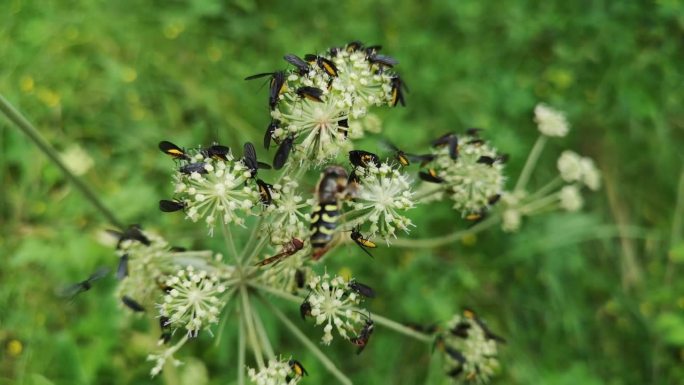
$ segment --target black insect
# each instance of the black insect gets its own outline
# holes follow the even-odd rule
[[[465,318],[472,320],[481,328],[484,333],[486,338],[494,340],[501,343],[506,343],[506,340],[502,337],[497,335],[490,330],[486,323],[477,316],[473,310],[469,309],[465,309],[463,313]]]
[[[405,152],[397,147],[392,143],[388,141],[384,141],[385,145],[392,151],[394,152],[394,158],[398,161],[401,166],[405,167],[410,165],[411,159],[412,157],[416,157]]]
[[[375,248],[378,246],[373,242],[365,238],[364,238],[360,231],[359,226],[356,226],[351,232],[350,238],[369,256],[373,258],[372,254],[366,248]]]
[[[271,190],[273,189],[273,186],[267,183],[260,179],[256,179],[258,180],[256,181],[260,196],[260,202],[266,206],[270,205],[272,202]]]
[[[270,149],[270,144],[274,131],[279,127],[280,123],[280,121],[276,119],[273,119],[269,124],[267,128],[266,132],[264,135],[264,139],[263,143],[266,150]]]
[[[489,205],[493,205],[499,202],[500,198],[501,198],[501,194],[496,194],[488,198],[488,203]]]
[[[351,280],[348,284],[349,288],[355,292],[365,297],[370,298],[374,298],[376,294],[374,290],[370,287],[355,280]]]
[[[176,159],[190,160],[190,158],[185,151],[176,145],[168,141],[161,141],[158,146],[161,151],[170,156]]]
[[[494,157],[486,156],[481,156],[477,159],[476,163],[483,164],[490,166],[493,166],[495,162],[496,161]]]
[[[479,138],[479,134],[484,130],[480,128],[469,128],[465,131],[466,135],[470,136],[474,138]]]
[[[120,249],[123,241],[130,240],[137,241],[147,246],[149,246],[151,243],[147,237],[143,234],[140,225],[133,224],[123,231],[122,232],[109,229],[105,231],[114,236],[118,239],[117,249]]]
[[[349,131],[348,119],[343,119],[338,121],[338,132],[342,132],[345,138],[347,138]]]
[[[294,275],[296,286],[300,289],[304,287],[306,283],[306,278],[304,270],[298,268],[295,272],[295,277]]]
[[[125,295],[121,297],[123,304],[131,310],[135,312],[142,312],[145,310],[143,306],[133,299],[128,296]]]
[[[364,325],[358,336],[350,338],[350,340],[354,345],[358,346],[357,355],[361,353],[365,348],[374,330],[374,322],[368,316]]]
[[[176,200],[160,200],[159,203],[159,207],[162,212],[174,212],[182,210],[186,208],[186,203],[182,201]]]
[[[466,359],[461,352],[453,348],[447,346],[444,350],[450,357],[458,363],[458,365],[447,373],[447,375],[453,378],[457,377],[463,372],[464,368],[464,364],[466,363]]]
[[[257,175],[258,169],[269,169],[272,167],[265,163],[259,162],[257,159],[256,151],[252,143],[248,142],[244,144],[243,152],[244,152],[243,158],[243,162],[250,172],[252,179]]]
[[[246,80],[250,80],[259,78],[267,76],[271,76],[269,91],[269,105],[272,111],[275,108],[279,100],[279,97],[285,85],[286,75],[284,71],[278,71],[271,73],[262,73],[250,76],[244,79]]]
[[[221,160],[226,161],[228,160],[228,156],[230,153],[230,149],[229,147],[217,144],[214,144],[209,147],[201,150],[201,154],[206,158],[212,158]]]
[[[278,170],[282,168],[286,163],[293,146],[294,138],[290,137],[286,137],[280,144],[275,154],[273,164],[274,169]]]
[[[358,51],[363,49],[364,45],[362,42],[358,41],[350,41],[345,47],[345,49],[346,51],[351,53],[352,52]]]
[[[323,94],[323,90],[315,87],[306,86],[302,86],[295,91],[298,96],[302,98],[317,102],[323,102],[321,97]]]
[[[125,254],[120,257],[118,266],[116,276],[118,280],[123,280],[128,274],[128,264],[129,258],[128,254]]]
[[[395,59],[391,57],[386,55],[382,55],[375,53],[372,54],[367,56],[368,61],[373,64],[377,64],[383,66],[389,67],[391,68],[400,63]]]
[[[439,147],[448,146],[448,152],[451,159],[456,160],[459,155],[459,143],[457,135],[454,133],[446,133],[432,142],[433,147]]]
[[[312,232],[310,240],[313,252],[311,257],[315,260],[318,260],[327,252],[329,244],[333,238],[339,217],[339,201],[340,195],[346,190],[347,184],[347,173],[345,169],[339,166],[330,166],[325,169],[317,185],[317,203],[311,215],[311,223],[310,228]]]
[[[349,152],[349,159],[352,165],[360,167],[365,168],[369,167],[370,165],[379,166],[380,162],[379,157],[375,154],[366,151],[360,150],[353,150]]]
[[[390,83],[391,87],[390,96],[390,105],[393,107],[399,103],[403,106],[405,106],[405,102],[403,93],[404,91],[408,92],[408,89],[405,84],[397,74],[391,79]]]
[[[311,315],[311,309],[312,311],[311,305],[308,301],[309,293],[305,299],[300,306],[300,314],[303,320],[306,320],[306,317]]]
[[[300,75],[304,75],[308,73],[310,69],[310,65],[304,60],[297,56],[293,54],[288,54],[284,56],[284,60],[286,61],[297,68],[298,72]]]
[[[424,181],[432,183],[443,183],[444,179],[438,176],[435,169],[430,168],[427,172],[421,171],[419,173],[419,178]]]
[[[73,299],[77,295],[83,292],[90,290],[92,287],[93,282],[103,278],[110,272],[109,268],[104,267],[100,267],[93,273],[89,277],[82,281],[69,286],[63,289],[59,294],[62,297]]]
[[[373,45],[371,46],[365,47],[365,51],[367,56],[373,55],[380,51],[382,48],[382,46],[380,45]]]
[[[184,165],[179,168],[179,171],[183,174],[189,175],[193,173],[203,174],[207,174],[208,172],[205,167],[206,163],[202,162],[199,162],[195,163],[191,163]]]
[[[332,77],[338,77],[338,70],[335,64],[330,60],[324,57],[316,55],[311,54],[307,54],[304,59],[310,63],[315,63],[322,70]]]
[[[308,375],[308,373],[301,363],[298,361],[293,359],[289,359],[288,364],[294,373],[297,377],[301,377],[305,375]],[[289,383],[292,379],[290,376],[287,376],[285,380]]]
[[[160,342],[164,344],[168,344],[172,337],[172,332],[170,326],[169,328],[170,321],[168,317],[162,316],[161,316],[159,320],[160,330],[161,328]]]

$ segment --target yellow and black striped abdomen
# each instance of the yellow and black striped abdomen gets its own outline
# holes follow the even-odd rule
[[[320,203],[315,207],[311,217],[311,222],[310,229],[312,230],[311,241],[312,248],[315,250],[325,248],[332,239],[334,234],[339,216],[339,208],[337,203]]]

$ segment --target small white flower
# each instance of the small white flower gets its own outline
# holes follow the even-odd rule
[[[511,233],[512,232],[516,232],[520,228],[521,224],[521,214],[518,210],[514,209],[505,209],[502,214],[502,227],[503,231]]]
[[[572,151],[567,150],[562,153],[557,162],[557,166],[561,176],[563,180],[569,183],[579,181],[583,174],[581,163],[581,157],[576,153]]]
[[[600,187],[601,183],[600,177],[600,173],[596,167],[592,159],[587,157],[583,157],[581,161],[582,181],[587,187],[593,191],[597,191]]]
[[[361,222],[370,221],[370,236],[380,235],[389,243],[390,239],[396,236],[396,229],[408,232],[412,222],[408,217],[403,216],[400,212],[415,207],[412,198],[413,194],[411,190],[408,176],[397,168],[387,163],[383,163],[378,166],[370,165],[366,168],[358,167],[355,171],[359,179],[359,185],[357,190],[354,194],[354,199],[349,204],[362,215],[357,221]]]
[[[168,323],[171,328],[184,327],[191,337],[196,337],[201,329],[208,329],[211,324],[218,323],[218,315],[225,304],[220,295],[225,292],[226,288],[214,274],[210,274],[205,271],[195,271],[192,265],[180,270],[174,275],[169,277],[165,282],[165,290],[167,294],[163,298],[163,302],[159,306],[161,315],[169,319]]]
[[[583,204],[583,200],[580,193],[579,189],[574,185],[567,185],[562,188],[559,193],[560,203],[561,208],[568,211],[572,212],[577,211],[581,208]]]
[[[175,366],[178,366],[182,364],[182,362],[174,358],[173,354],[178,350],[179,346],[174,346],[168,348],[164,350],[158,354],[151,354],[147,356],[147,361],[154,361],[155,365],[150,372],[151,377],[157,376],[162,370],[168,360],[170,360],[171,364]]]
[[[248,368],[248,375],[251,382],[257,385],[295,385],[303,378],[300,376],[295,374],[290,362],[282,359],[276,360],[271,359],[266,367],[258,371],[253,368]]]
[[[361,314],[351,309],[359,304],[362,299],[360,295],[352,291],[348,288],[348,284],[342,277],[338,276],[331,278],[327,273],[322,276],[315,276],[309,283],[310,293],[307,300],[311,308],[310,314],[315,320],[316,325],[324,325],[324,334],[322,338],[322,344],[329,345],[333,339],[332,331],[336,329],[339,335],[345,339],[349,339],[355,335],[356,325],[362,324]]]
[[[272,204],[266,208],[267,219],[263,227],[264,231],[270,235],[270,240],[273,245],[281,245],[289,242],[292,238],[305,239],[309,233],[309,226],[310,212],[311,208],[315,202],[313,198],[304,199],[298,190],[298,183],[287,176],[281,183],[273,186],[272,195]]]
[[[538,126],[539,131],[545,136],[554,137],[565,137],[569,131],[569,125],[564,114],[561,112],[543,104],[538,104],[534,111],[535,115],[534,119]]]

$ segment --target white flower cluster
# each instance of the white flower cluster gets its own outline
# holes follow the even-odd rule
[[[378,166],[371,164],[364,168],[357,167],[355,172],[359,180],[359,184],[353,194],[353,200],[348,203],[355,211],[348,215],[358,216],[357,221],[365,223],[370,221],[370,236],[380,235],[389,243],[391,237],[396,237],[396,229],[408,232],[412,224],[411,220],[399,212],[414,208],[409,177],[399,169],[387,163],[382,163]]]
[[[458,138],[458,154],[455,159],[450,155],[448,146],[435,149],[435,169],[437,176],[444,180],[443,184],[453,202],[453,208],[461,212],[465,216],[469,214],[481,212],[489,207],[491,201],[503,192],[505,178],[503,174],[505,159],[498,155],[496,149],[478,137],[470,135],[465,135]]]
[[[569,125],[564,114],[544,104],[538,104],[535,108],[534,112],[535,116],[534,119],[538,126],[539,131],[545,136],[554,137],[565,137],[569,131]]]
[[[583,184],[593,191],[597,191],[600,187],[601,183],[600,178],[600,173],[596,167],[592,159],[587,157],[582,157],[576,153],[568,150],[566,150],[560,156],[557,163],[558,169],[563,180],[569,183],[578,182]]]
[[[225,160],[210,156],[198,150],[187,164],[177,169],[174,177],[177,200],[183,204],[186,216],[194,222],[203,218],[212,233],[217,220],[226,224],[233,223],[243,226],[245,216],[252,214],[252,209],[259,201],[260,196],[256,184],[251,182],[251,172],[242,160],[235,160],[230,153],[224,154]]]
[[[498,344],[505,341],[490,331],[484,323],[472,311],[466,310],[463,315],[455,315],[447,324],[447,333],[443,336],[444,348],[446,355],[446,369],[449,376],[456,378],[463,375],[466,380],[482,383],[488,382],[491,377],[497,373],[500,367],[498,359]]]
[[[257,385],[296,385],[302,378],[302,376],[296,374],[292,364],[293,360],[288,361],[284,360],[276,360],[272,359],[268,361],[268,366],[258,371],[253,368],[249,368],[248,373],[251,382]]]
[[[349,339],[355,335],[356,325],[362,324],[362,318],[360,314],[352,309],[360,303],[362,298],[359,294],[349,289],[348,284],[342,277],[338,276],[331,278],[327,273],[322,276],[315,276],[309,283],[309,287],[311,291],[306,301],[310,307],[310,314],[315,320],[316,326],[325,324],[324,329],[324,334],[322,338],[322,343],[328,345],[332,342],[333,338],[332,332],[334,328],[337,329],[338,334],[345,339]]]
[[[349,127],[367,114],[370,106],[395,105],[401,92],[399,77],[388,68],[397,63],[393,59],[382,56],[383,60],[375,60],[379,47],[367,48],[356,42],[341,48],[334,48],[325,54],[305,56],[307,61],[301,60],[296,70],[288,72],[276,104],[271,112],[272,121],[278,123],[271,136],[278,144],[289,139],[293,140],[292,156],[293,160],[321,164],[337,155],[340,151],[348,150]],[[362,132],[356,130],[354,137],[362,136]]]
[[[168,324],[172,329],[183,327],[191,337],[196,337],[201,329],[208,329],[210,325],[218,322],[218,316],[225,303],[221,298],[221,294],[225,292],[226,288],[215,274],[210,274],[205,271],[196,271],[191,265],[171,276],[164,282],[166,294],[163,298],[163,302],[159,306],[161,316],[168,318]]]
[[[288,242],[293,238],[306,239],[309,233],[309,213],[315,201],[312,197],[305,199],[298,192],[299,183],[286,176],[281,183],[274,185],[271,192],[272,196],[272,204],[266,207],[266,212],[267,218],[264,225],[264,231],[270,235],[271,244],[278,245]]]

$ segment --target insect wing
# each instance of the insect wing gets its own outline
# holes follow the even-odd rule
[[[285,164],[289,156],[293,143],[293,138],[288,137],[281,143],[274,157],[273,166],[276,170],[281,169]]]

